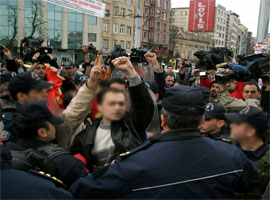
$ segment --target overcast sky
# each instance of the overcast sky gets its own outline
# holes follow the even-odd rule
[[[226,7],[226,10],[231,10],[237,13],[240,17],[241,23],[245,25],[249,30],[249,31],[253,32],[253,36],[257,36],[257,28],[259,12],[260,4],[260,0],[216,0],[216,4],[220,4],[225,7]],[[189,0],[171,0],[172,6],[172,8],[179,7],[189,7]]]

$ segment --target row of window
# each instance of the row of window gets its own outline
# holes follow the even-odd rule
[[[118,33],[123,34],[132,35],[132,27],[128,26],[127,27],[123,24],[120,24],[120,30],[119,32],[119,25],[118,23],[114,23],[116,24],[113,24],[113,33],[116,34]],[[109,24],[108,22],[104,22],[103,27],[103,32],[108,33],[109,33]],[[125,31],[126,28],[126,33]]]
[[[175,23],[179,22],[179,18],[171,18],[171,23]],[[183,23],[187,23],[187,18],[180,18],[180,22]]]
[[[223,27],[219,25],[217,25],[217,30],[225,31],[225,27]]]
[[[171,11],[171,16],[179,16],[179,11]],[[180,12],[181,16],[187,16],[188,14],[188,12],[186,11],[182,11]]]
[[[128,9],[127,11],[127,15],[126,13],[126,9],[124,8],[120,8],[120,14],[119,11],[119,7],[114,7],[114,16],[116,17],[120,17],[125,18],[125,17],[130,20],[132,19],[132,10]]]
[[[113,43],[114,50],[116,47],[116,45],[120,45],[121,47],[122,48],[128,50],[132,49],[131,48],[131,41],[127,41],[125,42],[124,40],[120,40],[119,42],[121,43],[118,43],[118,41],[119,40],[114,40]],[[109,48],[109,39],[104,39],[103,42],[102,48],[108,50]],[[126,46],[125,45],[126,42]]]
[[[149,25],[149,21],[145,21],[144,25],[147,26],[151,27],[149,28],[154,28],[154,24],[155,22],[152,20],[150,20],[150,24]],[[158,31],[161,31],[161,22],[156,22],[156,28]],[[166,32],[167,30],[167,25],[165,22],[163,25],[163,31]]]
[[[145,40],[146,39],[150,39],[150,40],[154,39],[154,33],[153,32],[149,32],[148,34],[148,32],[144,32],[143,36]],[[155,42],[161,42],[160,38],[161,34],[160,33],[156,33]],[[162,42],[165,43],[168,41],[165,39],[167,39],[166,35],[163,35],[162,38]]]
[[[155,11],[155,9],[153,8],[149,9],[147,6],[144,11],[144,16],[146,17],[150,15],[151,14],[152,15],[156,15],[156,18],[160,18],[158,19],[164,18],[162,19],[167,20],[167,12],[161,12],[161,10],[156,10],[156,14]],[[150,13],[149,12],[150,10]]]
[[[119,0],[124,3],[133,4],[133,0]]]

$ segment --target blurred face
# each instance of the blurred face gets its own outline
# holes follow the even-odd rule
[[[74,68],[64,68],[63,70],[66,76],[69,78],[73,75],[75,71]]]
[[[210,89],[211,95],[211,97],[214,99],[218,97],[219,88],[219,84],[215,83],[213,84],[212,85]]]
[[[126,102],[125,95],[122,93],[118,93],[108,92],[104,97],[102,103],[99,105],[98,106],[99,111],[102,113],[104,119],[105,118],[111,121],[118,121],[122,119],[126,111]]]
[[[34,68],[34,72],[42,79],[46,78],[45,77],[45,66],[41,64],[40,64],[36,65],[36,67]]]
[[[227,88],[229,92],[231,92],[235,91],[238,87],[237,82],[235,81],[231,81],[226,84],[226,88]]]
[[[224,120],[212,119],[208,120],[203,116],[202,122],[201,123],[199,127],[201,133],[205,133],[212,134],[218,133],[221,130],[222,126],[220,125],[224,124],[223,125],[225,124]],[[224,122],[221,122],[222,121]]]
[[[120,90],[124,93],[128,91],[127,90],[125,86],[125,85],[117,83],[112,83],[110,86],[110,88],[115,88]]]
[[[170,73],[173,72],[173,67],[167,67],[167,71]]]
[[[246,99],[258,99],[260,98],[260,94],[256,86],[254,85],[246,85],[243,89],[243,98]]]
[[[166,80],[165,78],[166,83],[166,87],[169,88],[173,86],[174,82],[174,77],[172,76],[167,76]]]
[[[249,137],[254,135],[254,133],[255,133],[253,128],[249,127],[247,123],[232,123],[230,126],[231,130],[231,134],[230,135],[231,139],[237,142],[242,142],[246,141]]]

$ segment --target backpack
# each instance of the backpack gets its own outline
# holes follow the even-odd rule
[[[54,158],[58,157],[59,156],[67,154],[72,154],[66,149],[58,146],[54,144],[48,144],[41,146],[34,149],[29,149],[21,151],[11,151],[12,158],[11,163],[11,168],[13,168],[19,170],[27,171],[27,172],[32,169],[39,171],[42,171],[53,176],[56,176],[57,171],[57,167],[55,161],[54,163]]]

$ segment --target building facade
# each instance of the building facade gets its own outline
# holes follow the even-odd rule
[[[169,33],[170,17],[170,13],[171,1],[169,0],[144,0],[143,18],[142,39],[142,45],[146,48],[151,49],[153,48],[161,50],[161,52],[168,50],[169,46]]]
[[[172,8],[170,12],[171,20],[171,25],[175,26],[179,28],[181,28],[185,31],[188,31],[189,15],[189,8],[182,7],[184,8]]]
[[[226,45],[226,31],[227,17],[227,13],[226,8],[220,5],[218,5],[215,9],[215,20],[214,33],[215,47],[225,47]]]
[[[239,37],[240,31],[239,27],[240,23],[239,15],[231,11],[229,11],[228,16],[229,20],[228,27],[228,46],[227,46],[231,51],[232,49],[236,56],[239,53],[240,39]]]

